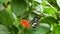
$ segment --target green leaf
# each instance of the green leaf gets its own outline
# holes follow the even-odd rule
[[[2,4],[9,1],[10,0],[0,0],[0,4]]]
[[[18,28],[16,26],[12,25],[12,30],[13,32],[11,33],[18,34]]]
[[[46,34],[49,30],[50,29],[42,26],[40,26],[36,31],[35,30],[33,34]]]
[[[50,4],[58,10],[60,10],[60,8],[58,6],[60,5],[58,5],[60,0],[47,0]]]
[[[51,23],[49,24],[54,23],[58,23],[56,19],[53,17],[44,17],[46,18],[42,18],[40,22],[43,23]]]
[[[24,14],[25,10],[26,12],[27,5],[25,1],[23,0],[13,0],[11,1],[11,5],[12,11],[18,16],[22,16],[20,15]]]
[[[28,19],[28,16],[29,16],[29,12],[25,12],[24,14],[23,13],[21,17],[25,19]],[[25,15],[23,16],[23,15]]]
[[[49,30],[49,28],[43,26],[39,26],[35,31],[30,29],[31,30],[27,29],[29,30],[25,29],[24,28],[24,32],[23,30],[24,34],[46,34]]]
[[[1,12],[4,8],[4,7],[1,3],[0,5],[0,10]]]
[[[2,24],[8,27],[12,27],[10,26],[13,25],[14,19],[12,14],[10,13],[5,9],[1,11],[0,12],[0,24]]]
[[[50,14],[55,14],[56,11],[52,8],[51,7],[48,7],[44,8],[44,13],[48,14],[52,15]]]
[[[40,4],[38,2],[34,1],[34,7],[38,6]]]
[[[46,6],[47,5],[46,2],[43,1],[41,4],[41,5]]]
[[[56,0],[47,0],[50,4],[55,5],[57,5]]]
[[[30,13],[28,18],[31,22],[32,18],[33,20],[35,16],[36,18],[37,14],[33,13]]]
[[[60,26],[56,26],[55,28],[54,26],[53,34],[60,34]]]
[[[3,25],[0,25],[0,34],[11,34],[11,33],[8,29],[8,28]]]

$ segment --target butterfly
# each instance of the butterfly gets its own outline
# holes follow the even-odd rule
[[[32,29],[35,30],[36,30],[40,23],[39,22],[40,16],[36,16],[33,20],[32,18],[31,25]]]

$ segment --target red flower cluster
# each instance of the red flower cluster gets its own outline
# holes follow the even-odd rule
[[[30,24],[29,21],[28,21],[24,19],[20,22],[22,22],[23,27],[28,28],[30,28]]]

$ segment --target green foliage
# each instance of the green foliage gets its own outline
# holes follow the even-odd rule
[[[11,33],[8,28],[3,25],[0,24],[0,34],[11,34]]]
[[[10,0],[0,0],[0,4],[2,4],[9,1]]]
[[[25,10],[26,12],[27,4],[23,1],[25,0],[13,0],[11,1],[11,5],[12,11],[18,16],[22,16],[20,15],[24,14]]]
[[[60,27],[60,21],[59,23],[60,19],[60,9],[59,11],[60,8],[59,7],[60,3],[59,5],[60,2],[59,2],[55,0],[38,0],[40,1],[34,0],[0,0],[0,34],[52,34],[50,33],[55,34],[60,34],[60,29],[59,31]],[[38,28],[35,30],[32,29],[32,27],[31,23],[32,19],[33,19],[37,16],[40,16],[39,24],[40,23]],[[28,21],[29,21],[31,27],[30,28],[26,28],[22,26],[22,24],[21,20],[24,19]],[[42,23],[46,23],[46,24],[40,24]],[[48,24],[49,24],[49,28],[48,25],[45,25]],[[9,3],[8,4],[8,2],[9,2]],[[3,6],[3,4],[4,4],[4,5]],[[5,8],[5,6],[6,6],[6,7]]]
[[[60,26],[58,26],[54,27],[54,31],[53,29],[54,33],[52,34],[60,34]]]
[[[58,23],[56,19],[53,17],[45,17],[41,19],[41,22],[44,23],[52,23],[50,24],[54,23]]]
[[[2,24],[8,27],[9,27],[13,24],[14,20],[13,15],[9,13],[6,9],[2,9],[4,10],[0,11],[0,24]]]
[[[49,28],[41,26],[37,29],[37,30],[32,33],[35,34],[46,34],[49,30]]]
[[[44,13],[49,14],[55,14],[56,11],[52,8],[51,7],[48,7],[44,8]]]

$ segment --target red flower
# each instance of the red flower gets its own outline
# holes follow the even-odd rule
[[[28,21],[24,19],[23,18],[22,23],[23,27],[28,28],[30,28],[30,24],[29,21]]]

